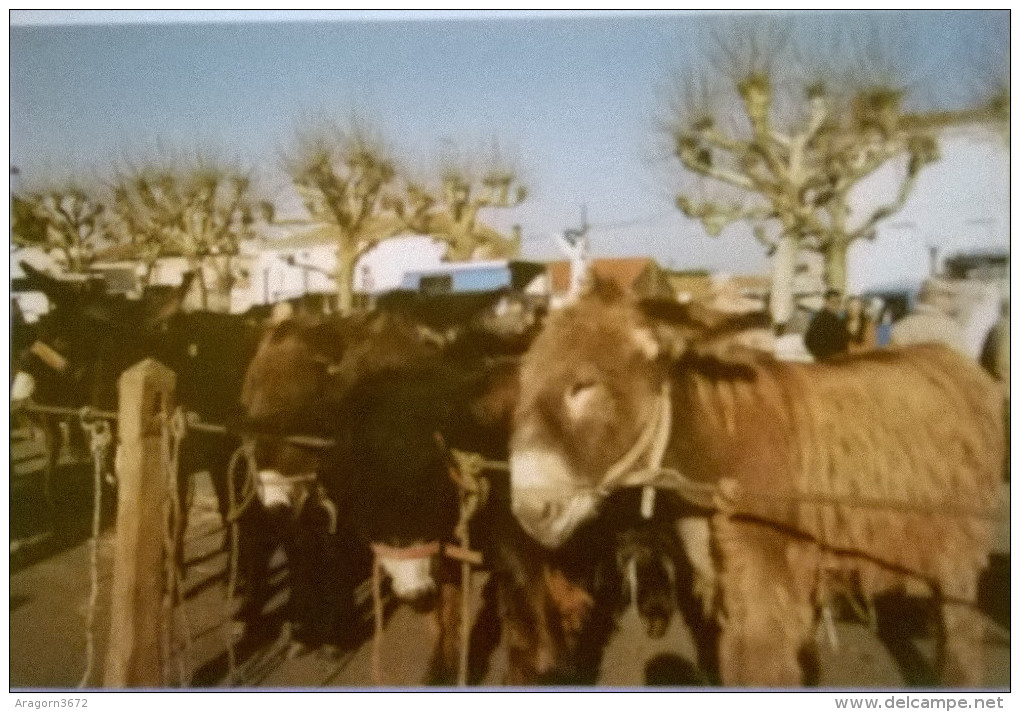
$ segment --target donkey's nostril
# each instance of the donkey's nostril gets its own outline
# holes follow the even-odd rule
[[[539,519],[544,520],[549,520],[558,518],[563,512],[564,507],[562,503],[555,501],[546,501],[536,506],[535,511]]]

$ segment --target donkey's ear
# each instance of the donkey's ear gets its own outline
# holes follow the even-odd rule
[[[771,320],[767,312],[729,313],[698,302],[681,303],[665,300],[642,300],[637,307],[655,331],[660,342],[669,346],[668,353],[678,357],[693,350],[711,355],[716,354],[723,355],[730,345],[734,344],[768,352],[774,351]]]
[[[637,330],[641,335],[638,341],[646,355],[665,360],[677,360],[687,353],[691,346],[703,336],[705,328],[692,317],[689,305],[669,300],[645,299],[637,302],[637,307],[644,319],[644,325]],[[656,349],[646,348],[653,341],[656,345]]]
[[[79,300],[80,294],[75,285],[68,281],[62,280],[38,269],[25,261],[19,261],[19,265],[25,276],[25,280],[31,290],[43,292],[52,304],[70,307],[76,306]]]
[[[662,360],[667,361],[678,360],[688,351],[692,342],[688,335],[681,330],[672,328],[662,324],[652,324],[636,326],[632,332],[632,338],[641,353],[650,361]]]
[[[758,369],[763,360],[771,357],[763,354],[760,350],[737,343],[725,341],[698,343],[688,354],[689,362],[700,372],[726,379],[750,381],[755,380]]]
[[[713,309],[698,302],[691,302],[681,303],[673,300],[659,299],[643,299],[638,302],[638,307],[645,317],[657,323],[681,330],[693,337],[697,337],[710,332],[724,325],[731,316]]]
[[[144,326],[149,329],[155,329],[161,326],[181,311],[188,294],[197,277],[196,271],[189,271],[184,273],[180,286],[159,293],[152,291],[146,295],[145,306]]]

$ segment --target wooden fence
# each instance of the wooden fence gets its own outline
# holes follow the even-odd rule
[[[125,371],[119,381],[118,438],[117,456],[118,496],[111,606],[111,621],[104,681],[105,687],[160,687],[165,685],[166,662],[163,658],[165,649],[164,606],[167,589],[165,558],[175,559],[175,552],[165,551],[165,507],[176,473],[169,472],[163,437],[166,418],[173,412],[176,378],[173,372],[158,362],[147,359]]]

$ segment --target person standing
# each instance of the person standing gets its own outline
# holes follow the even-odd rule
[[[841,313],[842,294],[836,290],[828,290],[826,294],[824,306],[812,319],[805,334],[805,346],[817,362],[847,353],[849,348],[850,334],[847,328],[847,324]]]
[[[891,343],[892,321],[892,313],[890,307],[883,307],[880,312],[877,325],[876,334],[876,342],[878,347],[886,347]]]
[[[877,330],[875,321],[866,309],[863,300],[859,297],[853,297],[848,301],[847,308],[846,324],[849,335],[849,352],[856,353],[869,351],[877,348]]]
[[[1010,304],[1008,298],[1001,302],[1000,313],[997,321],[993,326],[989,333],[982,351],[980,363],[991,375],[1007,389],[1009,385],[1010,365]]]

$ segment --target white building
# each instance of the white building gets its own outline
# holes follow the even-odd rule
[[[274,238],[264,238],[242,243],[238,261],[243,278],[235,285],[232,311],[242,311],[249,306],[275,303],[309,294],[331,294],[336,292],[333,276],[336,263],[336,242],[318,230]]]
[[[382,242],[360,259],[356,269],[355,292],[366,294],[376,294],[399,288],[406,273],[440,269],[444,266],[443,257],[446,249],[445,245],[427,236],[411,235]]]
[[[235,287],[233,311],[242,311],[251,305],[268,304],[299,297],[306,294],[335,294],[336,245],[334,237],[324,228],[295,234],[264,238],[242,244],[239,262],[244,277]],[[398,288],[406,272],[441,267],[445,246],[429,237],[410,235],[383,241],[360,259],[355,269],[354,290],[356,294],[376,294]]]
[[[20,265],[22,261],[39,270],[52,273],[60,270],[59,263],[55,257],[39,247],[16,247],[12,243],[10,257],[11,297],[17,300],[20,308],[27,321],[32,323],[38,320],[40,316],[48,312],[49,308],[49,301],[42,292],[34,291],[26,291],[16,288],[25,275]]]
[[[922,168],[912,193],[901,210],[878,225],[876,239],[871,241],[860,240],[851,247],[848,259],[848,292],[857,293],[905,288],[915,289],[931,274],[933,265],[939,271],[945,259],[957,254],[1009,249],[1010,152],[1008,141],[998,132],[980,124],[945,129],[939,141],[941,160]],[[855,197],[860,210],[857,220],[893,197],[905,168],[905,161],[894,165],[887,165],[858,187]]]
[[[229,307],[230,312],[240,313],[255,305],[271,304],[308,295],[335,295],[336,244],[333,237],[324,229],[296,232],[292,229],[276,228],[277,233],[241,243],[238,254],[230,257],[234,281]],[[441,268],[445,245],[426,236],[409,235],[383,241],[360,259],[356,267],[354,290],[356,294],[376,294],[399,288],[405,273]],[[60,261],[40,248],[11,248],[12,279],[24,277],[17,262],[24,260],[44,271],[54,274],[63,273]],[[156,261],[148,278],[150,285],[179,285],[190,266],[185,257],[164,257]],[[94,263],[90,269],[114,278],[112,283],[120,284],[121,278],[133,272],[135,286],[141,286],[145,267],[136,261],[115,260]],[[26,315],[33,320],[47,310],[47,302],[41,292],[17,295]],[[204,266],[206,285],[216,284],[216,270],[208,261]],[[186,302],[186,308],[201,308],[199,291],[194,289]],[[210,307],[226,309],[227,304]]]

